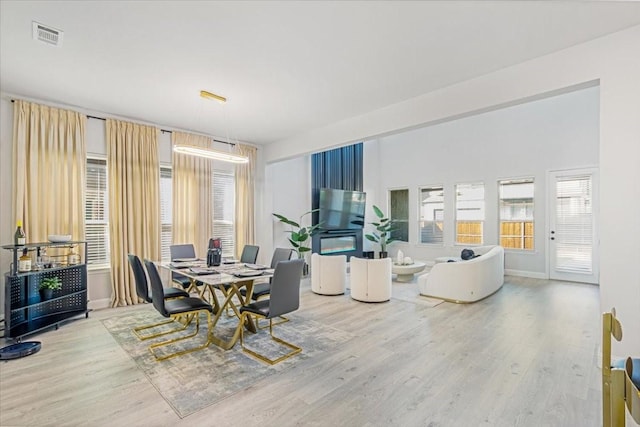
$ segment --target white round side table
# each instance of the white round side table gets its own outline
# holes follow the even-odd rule
[[[419,261],[415,261],[411,264],[405,265],[398,265],[394,263],[392,266],[392,273],[397,274],[396,280],[400,282],[409,282],[413,280],[414,274],[418,273],[424,270],[426,263]]]

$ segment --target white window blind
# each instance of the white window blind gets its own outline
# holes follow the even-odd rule
[[[499,181],[499,186],[500,244],[505,248],[528,250],[534,250],[534,183],[533,179],[522,179],[518,180],[507,180]]]
[[[474,183],[472,184],[460,184],[456,185],[456,243],[461,244],[483,244],[483,223],[485,218],[484,183]]]
[[[161,227],[161,256],[162,260],[170,260],[170,246],[172,243],[172,169],[164,167],[161,167],[160,172],[160,205]]]
[[[213,176],[213,230],[215,238],[220,238],[224,257],[235,257],[235,176],[233,172],[221,171],[214,171]]]
[[[85,203],[85,220],[87,247],[88,251],[87,262],[90,266],[108,266],[110,262],[109,233],[109,226],[108,217],[109,213],[106,160],[96,159],[87,159],[87,173]]]
[[[582,177],[573,176],[558,180],[556,191],[556,210],[555,239],[557,259],[556,266],[557,270],[569,272],[592,273],[593,231],[592,188],[592,180],[590,174]]]
[[[442,185],[441,186],[420,188],[420,242],[431,244],[443,244],[444,192]]]

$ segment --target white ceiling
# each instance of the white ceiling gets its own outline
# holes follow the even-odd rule
[[[278,141],[521,62],[611,33],[640,23],[640,2],[517,2],[513,1],[445,2],[319,2],[313,1],[285,2],[55,1],[0,1],[0,6],[0,90],[6,94],[80,107],[107,115],[123,116],[169,128],[183,129],[260,144]],[[54,47],[32,40],[32,20],[64,31],[63,46]],[[199,98],[201,88],[229,98],[226,106]]]

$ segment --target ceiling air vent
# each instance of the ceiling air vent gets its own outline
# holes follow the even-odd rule
[[[33,20],[33,39],[37,40],[50,45],[57,46],[61,46],[63,38],[63,31],[38,23]]]

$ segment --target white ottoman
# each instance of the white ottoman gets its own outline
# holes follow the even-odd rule
[[[380,302],[387,301],[391,298],[392,284],[392,272],[391,270],[392,262],[390,258],[376,259],[365,259],[354,257],[350,257],[350,277],[351,297],[356,300],[364,302]]]
[[[346,255],[327,255],[325,256],[314,253],[311,258],[311,288],[314,293],[324,295],[339,295],[345,293],[346,283]]]

